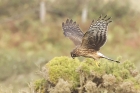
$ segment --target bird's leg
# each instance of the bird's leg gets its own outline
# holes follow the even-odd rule
[[[93,58],[97,67],[101,66],[100,65],[100,63],[94,58]]]
[[[95,63],[97,67],[100,67],[100,64],[97,60]]]

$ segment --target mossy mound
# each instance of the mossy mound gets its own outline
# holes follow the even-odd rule
[[[60,78],[64,78],[63,79],[70,82],[74,85],[78,85],[79,80],[78,73],[75,72],[76,68],[80,65],[80,61],[78,59],[74,59],[74,60],[70,58],[66,57],[57,57],[55,58],[46,64],[46,68],[48,71],[49,77],[49,81],[54,84],[56,84]]]
[[[136,69],[133,63],[128,61],[121,63],[117,64],[119,63],[111,62],[106,60],[102,61],[95,61],[92,59],[85,59],[85,60],[81,62],[77,59],[73,59],[68,57],[55,57],[55,58],[48,62],[45,66],[43,72],[44,79],[40,81],[40,83],[38,83],[39,81],[36,81],[37,83],[35,83],[35,91],[38,93],[139,93],[140,91],[140,75]],[[99,62],[100,65],[98,66],[97,67],[96,62]],[[44,92],[38,92],[42,90]]]

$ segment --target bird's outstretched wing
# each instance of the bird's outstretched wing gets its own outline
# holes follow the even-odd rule
[[[97,51],[99,50],[101,46],[103,46],[106,40],[106,37],[107,27],[110,22],[113,22],[109,19],[111,18],[107,18],[107,14],[106,16],[102,18],[100,15],[99,19],[95,22],[93,20],[88,31],[84,34],[81,46],[87,49],[93,49]]]
[[[79,45],[81,45],[83,36],[84,35],[82,31],[81,31],[79,27],[76,23],[77,22],[73,22],[72,18],[71,20],[67,19],[65,24],[63,21],[62,26],[64,33],[65,36],[70,38],[76,46]]]

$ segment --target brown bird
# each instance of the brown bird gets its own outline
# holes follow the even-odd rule
[[[76,46],[74,50],[71,52],[71,56],[72,58],[81,56],[86,57],[92,58],[96,60],[96,59],[103,58],[108,59],[108,60],[120,63],[119,61],[116,61],[103,55],[103,54],[99,52],[101,46],[103,46],[106,41],[107,37],[106,35],[107,31],[108,24],[113,21],[109,20],[111,19],[111,17],[107,18],[107,15],[103,17],[101,16],[99,17],[97,21],[93,22],[95,21],[93,20],[90,26],[88,31],[84,34],[80,29],[78,24],[77,26],[76,22],[73,22],[72,18],[71,20],[67,19],[65,24],[63,21],[62,26],[64,33],[65,36],[71,39]]]

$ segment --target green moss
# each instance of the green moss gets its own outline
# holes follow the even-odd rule
[[[59,78],[63,78],[63,79],[71,82],[75,85],[79,84],[78,83],[78,78],[79,80],[78,73],[75,72],[76,68],[79,66],[80,62],[78,59],[74,59],[74,60],[70,58],[66,57],[55,57],[55,58],[46,64],[46,67],[49,71],[49,79],[51,82],[51,83],[55,84],[57,83]]]

